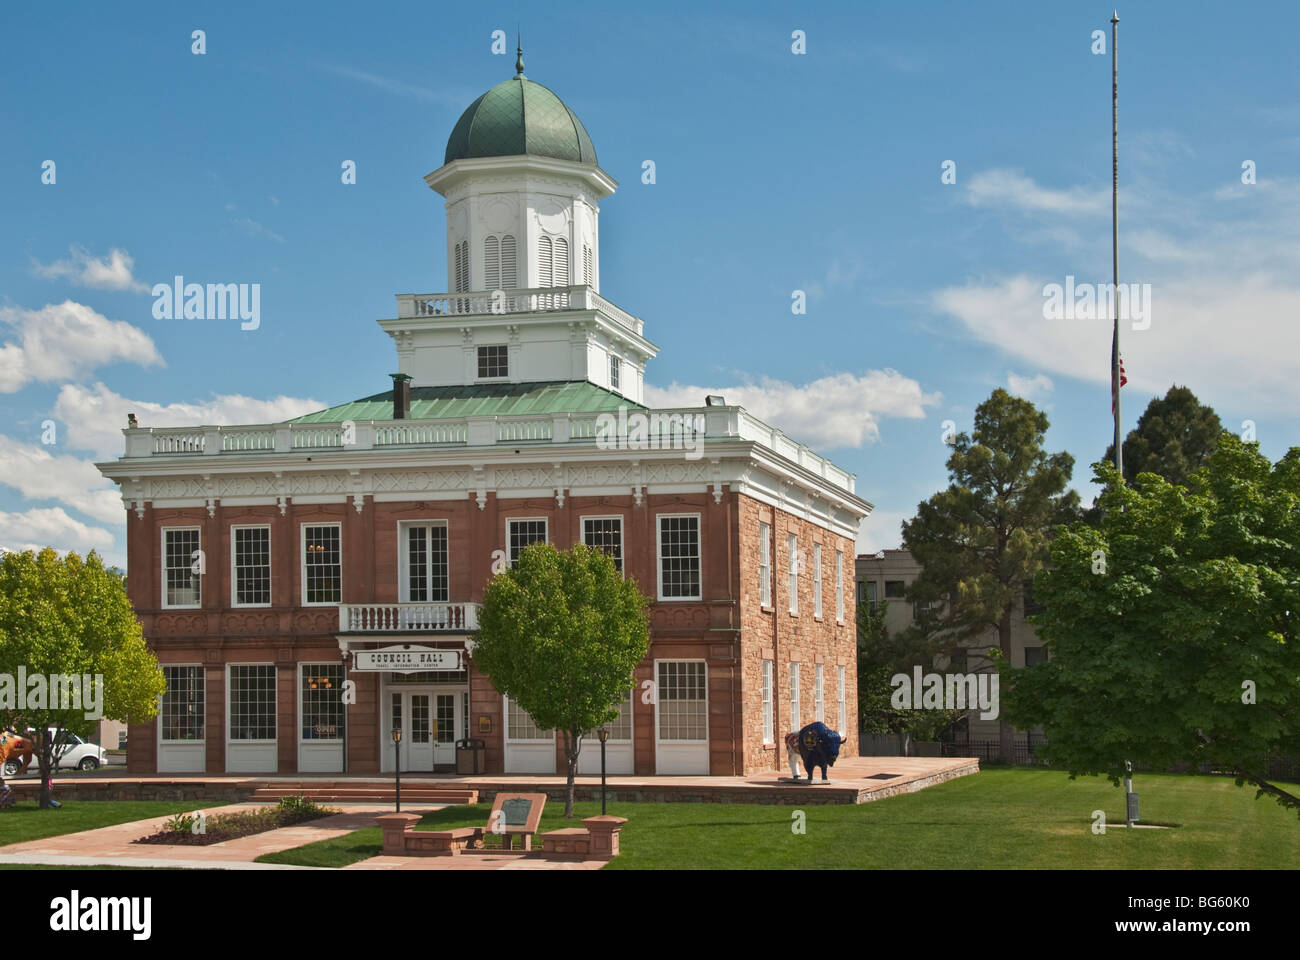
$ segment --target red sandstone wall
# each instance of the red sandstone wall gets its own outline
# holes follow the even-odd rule
[[[744,714],[746,721],[743,733],[744,772],[787,768],[782,737],[790,730],[790,663],[800,662],[800,723],[805,725],[815,719],[815,664],[824,665],[825,723],[851,739],[850,753],[855,751],[857,730],[856,617],[853,568],[854,541],[747,497],[740,497],[740,565],[742,578],[740,613],[744,641],[742,657]],[[787,533],[795,533],[806,562],[799,578],[798,615],[789,613]],[[774,744],[762,744],[762,660],[773,660]],[[772,606],[763,608],[760,601],[760,521],[771,526]],[[813,544],[822,543],[822,618],[814,617]],[[835,550],[842,551],[843,567],[841,585],[844,596],[844,620],[836,621]],[[836,666],[845,665],[846,718],[838,717]]]
[[[204,663],[207,667],[207,767],[210,774],[225,770],[225,663],[269,660],[279,665],[279,773],[297,772],[297,662],[338,660],[336,607],[301,605],[301,524],[341,522],[343,602],[395,602],[398,598],[398,521],[445,518],[449,525],[450,595],[452,602],[480,601],[491,570],[493,551],[504,548],[506,518],[546,517],[551,542],[562,549],[580,540],[582,515],[615,515],[623,517],[625,571],[653,599],[657,593],[657,514],[701,514],[702,599],[651,603],[651,651],[638,670],[633,722],[636,773],[655,773],[654,707],[642,702],[641,683],[652,678],[655,658],[700,658],[708,662],[710,770],[714,775],[734,775],[778,767],[784,756],[761,746],[761,659],[775,649],[779,741],[788,712],[787,661],[826,663],[827,721],[834,727],[835,664],[846,663],[850,719],[838,726],[856,731],[856,678],[854,666],[852,542],[776,511],[774,560],[776,612],[758,606],[757,517],[773,510],[729,492],[716,504],[711,493],[648,496],[639,507],[632,497],[566,497],[561,507],[553,496],[503,501],[490,494],[482,511],[473,499],[376,503],[367,497],[359,514],[352,504],[288,504],[284,517],[276,506],[226,508],[217,501],[212,518],[205,507],[128,512],[128,567],[131,598],[160,663]],[[162,610],[161,528],[199,524],[207,565],[200,610]],[[271,525],[272,607],[231,608],[230,526],[249,523]],[[376,674],[356,673],[358,703],[349,709],[349,772],[378,771],[378,745],[388,742]],[[812,578],[802,576],[799,618],[786,614],[785,529],[798,529],[810,563],[813,537],[824,542],[824,621],[812,620]],[[486,740],[488,773],[503,769],[504,731],[501,699],[486,678],[471,669],[471,700],[468,735]],[[156,722],[130,726],[127,767],[137,774],[156,770]],[[834,623],[834,549],[844,550],[845,625]],[[813,670],[805,666],[805,716],[811,717]],[[478,717],[488,717],[492,732],[480,734]],[[557,770],[564,770],[562,749],[557,742]]]

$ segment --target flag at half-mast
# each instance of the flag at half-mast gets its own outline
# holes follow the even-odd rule
[[[1119,395],[1119,389],[1126,385],[1128,381],[1127,379],[1123,360],[1121,355],[1118,365],[1118,371],[1119,379],[1117,384],[1115,381],[1114,364],[1112,361],[1112,416],[1115,413]]]

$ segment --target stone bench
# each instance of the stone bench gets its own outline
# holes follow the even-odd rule
[[[596,816],[583,819],[584,828],[565,828],[538,834],[543,843],[543,856],[556,859],[599,860],[610,860],[619,854],[619,830],[627,822],[626,818],[610,816]]]

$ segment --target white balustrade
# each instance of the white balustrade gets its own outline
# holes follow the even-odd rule
[[[478,603],[371,603],[367,604],[339,604],[340,631],[351,633],[423,633],[445,631],[472,631],[478,629]]]
[[[854,492],[855,477],[742,409],[721,407],[645,410],[629,405],[621,418],[618,411],[603,413],[555,413],[509,417],[482,416],[455,420],[358,421],[356,442],[345,447],[341,423],[288,423],[231,427],[139,428],[126,430],[128,457],[209,454],[281,454],[299,450],[334,449],[369,451],[374,449],[408,447],[479,447],[510,443],[593,443],[606,439],[610,425],[653,450],[670,450],[707,440],[740,439],[760,444],[801,468],[848,492]]]
[[[570,310],[595,310],[639,335],[643,328],[643,322],[584,285],[563,287],[550,287],[495,291],[446,292],[425,294],[396,294],[399,319],[447,316],[452,317],[528,313]]]

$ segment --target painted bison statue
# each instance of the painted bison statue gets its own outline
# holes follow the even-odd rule
[[[796,733],[790,733],[785,736],[787,756],[793,779],[799,780],[798,763],[801,759],[811,782],[815,767],[820,767],[822,781],[828,780],[827,768],[835,763],[841,747],[847,739],[821,722],[814,722],[804,727]]]

